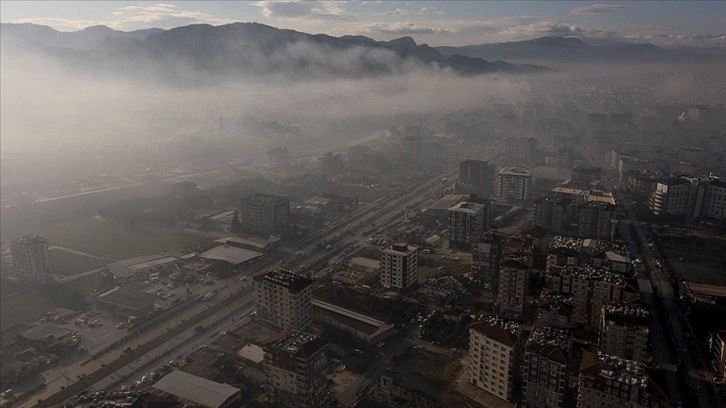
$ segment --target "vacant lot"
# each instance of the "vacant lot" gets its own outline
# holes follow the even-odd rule
[[[685,279],[698,282],[713,283],[726,283],[726,273],[726,241],[715,237],[709,239],[697,236],[681,237],[666,237],[660,236],[658,240],[659,246],[674,272]]]
[[[69,276],[99,268],[107,264],[108,262],[98,258],[90,257],[68,252],[58,249],[49,249],[49,261],[51,273],[58,274],[65,276]]]
[[[85,218],[53,224],[35,227],[31,230],[20,230],[20,234],[35,233],[48,239],[51,245],[69,248],[105,258],[120,259],[177,249],[194,247],[210,241],[210,239],[190,234],[152,230],[141,227],[133,228],[102,219],[92,218]]]

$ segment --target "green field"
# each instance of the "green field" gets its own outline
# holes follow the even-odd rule
[[[18,231],[18,234],[34,233],[46,238],[50,241],[50,245],[69,248],[105,258],[120,259],[185,248],[191,248],[210,241],[208,238],[190,234],[153,230],[140,227],[127,227],[123,225],[102,219],[84,218],[85,219],[71,220],[55,224],[39,226],[30,229]]]

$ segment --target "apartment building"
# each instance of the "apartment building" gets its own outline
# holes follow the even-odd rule
[[[575,228],[574,215],[572,201],[568,198],[548,197],[544,197],[535,201],[535,218],[534,223],[539,226],[553,233],[559,234],[568,233]]]
[[[239,212],[241,225],[250,230],[267,234],[285,232],[289,226],[290,212],[290,203],[288,198],[279,196],[259,193],[242,199],[240,205]]]
[[[553,238],[549,245],[547,252],[546,271],[550,271],[553,267],[564,267],[570,265],[577,265],[581,259],[580,252],[582,247],[583,239],[556,235]]]
[[[472,270],[473,276],[478,277],[481,281],[483,285],[490,285],[490,288],[498,284],[499,272],[499,264],[502,253],[502,245],[504,238],[502,235],[494,231],[488,231],[477,239],[472,246]]]
[[[514,386],[515,371],[518,364],[520,325],[514,322],[491,316],[475,322],[470,325],[468,379],[470,383],[504,400],[511,400]]]
[[[632,304],[632,305],[626,304],[622,305],[606,305],[602,306],[599,335],[599,350],[607,354],[613,355],[640,362],[647,363],[651,359],[648,349],[650,314],[648,310],[641,305]]]
[[[495,170],[493,165],[486,161],[474,160],[466,160],[459,163],[459,178],[456,184],[457,193],[474,194],[480,197],[488,198],[492,195],[495,175]]]
[[[14,271],[19,280],[26,283],[40,283],[46,280],[49,271],[48,252],[48,240],[37,235],[32,234],[30,235],[25,235],[11,241],[10,246],[11,255]]]
[[[451,248],[470,249],[474,239],[480,236],[488,229],[489,219],[489,205],[470,202],[461,202],[448,209],[449,219],[449,245]]]
[[[598,352],[597,354],[585,351],[580,366],[578,378],[578,385],[577,408],[665,408],[671,406],[668,398],[662,387],[654,381],[648,373],[644,365],[635,361]]]
[[[501,201],[519,202],[529,200],[531,196],[532,186],[532,175],[530,171],[521,169],[507,168],[499,171],[495,181],[495,194]]]
[[[326,392],[327,380],[325,374],[325,369],[327,361],[325,353],[326,343],[312,335],[302,332],[284,330],[262,344],[265,352],[263,363],[265,374],[265,383],[269,387],[270,403],[277,407],[294,408],[314,408],[323,406],[326,400]]]
[[[268,323],[281,328],[303,330],[312,320],[312,310],[311,297],[313,280],[282,269],[278,271],[271,271],[264,274],[257,275],[253,277],[257,306],[257,318]]]
[[[616,206],[608,203],[595,201],[591,201],[579,205],[577,210],[578,228],[578,236],[583,238],[604,239],[613,239],[615,228],[614,219],[614,214]]]
[[[381,250],[380,261],[380,273],[381,283],[383,287],[388,288],[402,289],[418,282],[418,272],[417,257],[418,247],[405,243],[393,243]]]
[[[661,181],[657,183],[655,191],[651,193],[649,201],[649,208],[655,215],[684,216],[688,218],[706,218],[718,220],[726,220],[726,183],[719,178],[707,176],[693,177],[684,176]]]
[[[563,408],[567,406],[569,369],[572,344],[572,335],[569,331],[540,325],[533,330],[524,348],[521,367],[522,371],[522,394],[520,408]]]
[[[511,161],[520,163],[523,162],[529,162],[535,159],[535,156],[537,144],[537,140],[529,137],[511,137],[506,139],[505,146],[507,159]]]
[[[532,238],[516,235],[511,235],[503,243],[503,253],[499,268],[498,290],[497,295],[497,302],[500,308],[500,312],[517,316],[521,315],[524,311],[533,261],[533,251],[534,247]]]
[[[545,288],[542,292],[538,301],[537,320],[540,323],[549,326],[565,328],[574,328],[572,321],[572,317],[574,308],[573,303],[573,295],[550,291]]]
[[[572,323],[584,326],[585,330],[598,331],[602,306],[614,303],[633,303],[637,298],[637,293],[630,290],[623,275],[615,273],[603,268],[599,268],[589,265],[584,266],[570,266],[548,273],[548,287],[554,291],[573,295],[573,312]]]

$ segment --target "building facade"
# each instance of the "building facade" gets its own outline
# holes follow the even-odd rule
[[[458,193],[470,194],[474,194],[480,197],[487,198],[491,197],[494,185],[495,171],[494,166],[488,162],[477,160],[467,160],[459,163],[459,178],[456,189]]]
[[[472,246],[472,270],[473,276],[477,277],[484,285],[490,285],[489,288],[498,284],[499,270],[499,264],[502,253],[502,246],[503,236],[493,231],[489,231],[478,238]]]
[[[502,312],[507,312],[519,315],[523,313],[527,297],[531,272],[531,264],[528,259],[522,257],[521,259],[511,258],[503,260],[500,265],[497,298],[497,302]]]
[[[650,356],[648,349],[650,313],[647,309],[640,305],[606,305],[602,307],[599,335],[599,350],[605,353],[645,363],[649,362]]]
[[[616,206],[603,202],[592,201],[580,204],[577,211],[578,215],[578,236],[583,238],[606,239],[611,239],[614,231],[613,219],[614,221],[614,213]]]
[[[28,283],[40,283],[46,280],[49,272],[48,251],[49,244],[47,239],[34,235],[24,235],[17,239],[13,240],[10,244],[13,267],[16,275],[20,281]]]
[[[312,280],[285,270],[280,270],[258,275],[253,277],[257,306],[257,318],[272,325],[285,329],[292,329],[303,330],[312,320],[312,309],[311,296],[313,285]]]
[[[624,407],[637,408],[665,408],[670,406],[667,396],[661,387],[653,381],[646,371],[645,366],[635,361],[602,353],[593,353],[585,351],[580,366],[578,380],[577,408],[620,408]]]
[[[504,400],[511,400],[513,391],[519,350],[519,324],[495,317],[488,317],[483,320],[475,322],[470,325],[468,379],[470,383]]]
[[[265,194],[256,194],[242,199],[239,211],[240,217],[240,221],[243,227],[258,232],[267,234],[284,232],[289,228],[290,210],[290,203],[289,199],[280,196]]]
[[[503,169],[498,172],[495,183],[495,195],[500,199],[504,201],[520,202],[530,199],[532,187],[532,176],[531,171],[511,168],[513,169]]]
[[[263,363],[265,374],[265,382],[269,388],[270,401],[275,407],[296,408],[316,408],[324,405],[326,399],[327,380],[325,374],[327,359],[325,353],[326,343],[312,335],[296,331],[283,331],[264,344],[265,353]]]
[[[567,406],[569,369],[570,365],[569,357],[572,346],[572,335],[569,331],[545,326],[535,327],[524,348],[522,360],[522,395],[520,407],[527,408],[563,408]]]
[[[469,202],[461,202],[448,209],[449,217],[449,246],[453,248],[470,249],[473,241],[473,240],[482,235],[488,228],[489,210],[489,205]]]
[[[380,273],[381,283],[384,288],[389,288],[402,289],[416,283],[418,279],[418,272],[417,257],[418,247],[405,243],[393,243],[381,250],[380,261]]]
[[[719,178],[707,176],[695,177],[688,177],[684,177],[668,179],[657,183],[655,191],[651,193],[649,201],[649,208],[655,215],[678,216],[684,216],[688,218],[705,218],[719,220],[726,220],[726,183]]]

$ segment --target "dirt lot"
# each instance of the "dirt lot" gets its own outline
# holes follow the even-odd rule
[[[697,282],[726,284],[726,273],[726,240],[717,238],[706,238],[694,236],[684,237],[668,237],[660,236],[658,240],[659,248],[665,256],[674,272],[685,279]]]

